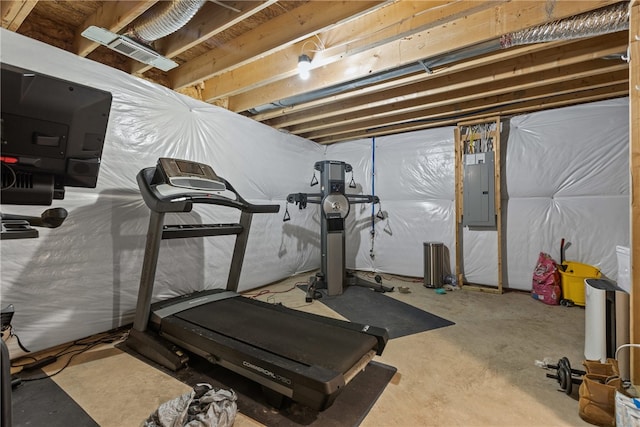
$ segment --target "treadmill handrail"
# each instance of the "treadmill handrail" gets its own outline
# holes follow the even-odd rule
[[[163,198],[155,189],[152,183],[155,175],[156,167],[150,167],[141,170],[137,175],[137,181],[144,200],[148,207],[153,211],[162,213],[169,212],[191,212],[193,203],[202,203],[218,205],[235,208],[248,213],[275,213],[279,212],[280,206],[276,204],[270,205],[258,205],[250,203],[240,196],[240,195],[230,183],[223,178],[219,178],[225,183],[226,189],[235,194],[236,200],[232,199],[212,193],[203,194],[202,196],[191,193],[186,189],[184,194],[174,194],[169,198]]]

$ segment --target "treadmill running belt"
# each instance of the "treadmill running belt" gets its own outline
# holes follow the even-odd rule
[[[377,346],[377,338],[367,334],[325,323],[320,318],[316,320],[304,317],[296,317],[287,312],[275,309],[272,305],[244,297],[234,297],[199,306],[177,313],[175,317],[246,343],[286,358],[310,365],[317,365],[343,373],[349,370],[365,354]]]

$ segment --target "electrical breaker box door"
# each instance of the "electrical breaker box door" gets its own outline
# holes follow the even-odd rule
[[[463,198],[463,226],[476,227],[496,227],[495,205],[494,162],[494,152],[484,152],[486,153],[469,154],[465,155],[464,164]]]

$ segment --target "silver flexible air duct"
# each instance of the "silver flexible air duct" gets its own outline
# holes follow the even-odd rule
[[[501,39],[501,47],[506,48],[521,45],[562,40],[568,40],[594,36],[627,30],[629,26],[629,10],[627,2],[621,2],[608,7],[567,18],[516,32],[503,35]]]
[[[173,1],[160,2],[164,4],[153,16],[137,24],[131,29],[126,34],[147,44],[171,34],[184,26],[191,20],[206,1],[207,0],[171,0]]]

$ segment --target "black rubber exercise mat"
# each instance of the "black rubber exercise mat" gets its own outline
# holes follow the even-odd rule
[[[75,401],[50,378],[46,378],[36,381],[26,381],[14,389],[12,393],[12,427],[31,426],[64,427],[97,427],[98,425]],[[45,377],[44,371],[34,371],[33,377]]]
[[[321,298],[317,300],[326,305],[352,322],[386,328],[391,339],[453,325],[453,322],[427,312],[381,293],[365,287],[355,286],[347,286],[342,295],[334,296],[327,296],[325,290],[320,290]],[[299,285],[301,289],[306,290],[307,285]]]
[[[260,385],[220,366],[213,365],[203,359],[193,356],[188,367],[177,372],[165,371],[187,384],[192,385],[200,383],[208,383],[217,389],[221,388],[234,390],[238,397],[237,403],[239,412],[267,426],[291,426],[344,427],[359,426],[398,369],[375,361],[369,363],[352,381],[347,384],[331,406],[323,411],[317,411],[295,402],[288,401],[279,409],[272,407],[267,401]]]

